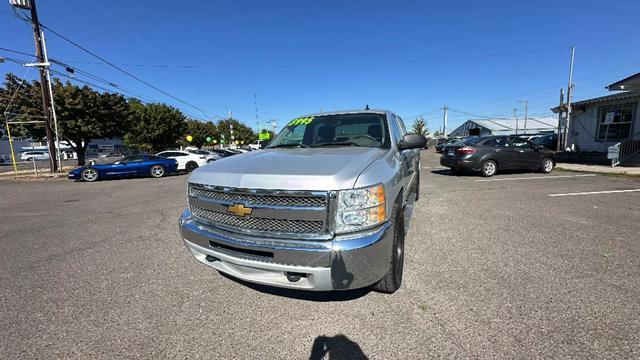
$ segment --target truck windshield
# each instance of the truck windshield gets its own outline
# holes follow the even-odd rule
[[[290,121],[268,146],[268,148],[340,146],[389,147],[389,135],[387,131],[385,114],[367,113],[357,113],[355,114],[342,114],[301,117]]]

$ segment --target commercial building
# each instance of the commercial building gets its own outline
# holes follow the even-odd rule
[[[571,117],[567,134],[567,147],[575,152],[586,153],[599,153],[598,157],[606,160],[606,154],[610,146],[616,146],[620,148],[620,160],[637,162],[640,149],[640,115],[638,110],[640,103],[640,72],[605,87],[610,91],[616,93],[608,95],[579,101],[572,103]],[[566,118],[566,104],[550,109],[556,113],[560,113]]]
[[[522,119],[471,119],[466,121],[461,125],[449,133],[449,136],[462,136],[477,135],[481,136],[500,135],[528,134],[551,133],[557,132],[558,120],[554,118],[527,118],[526,121],[523,117]]]

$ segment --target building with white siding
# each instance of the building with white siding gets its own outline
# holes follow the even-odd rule
[[[512,119],[471,119],[466,121],[461,125],[449,133],[449,136],[464,136],[477,135],[481,136],[500,135],[528,134],[551,133],[557,132],[558,122],[557,118],[530,118]]]

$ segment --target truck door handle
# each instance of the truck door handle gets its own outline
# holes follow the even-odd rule
[[[500,149],[492,149],[497,152],[503,151]]]

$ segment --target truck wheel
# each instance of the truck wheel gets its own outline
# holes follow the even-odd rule
[[[496,162],[492,160],[486,160],[488,161],[484,161],[481,165],[481,171],[483,176],[486,177],[490,177],[496,174],[498,168]]]
[[[414,188],[415,196],[414,200],[416,203],[419,199],[420,183],[420,170],[418,169],[415,180]]]
[[[400,287],[402,282],[403,272],[404,248],[404,218],[402,210],[399,204],[396,203],[393,208],[391,217],[392,221],[393,241],[391,257],[391,268],[385,276],[380,281],[373,285],[373,290],[384,293],[395,293]]]
[[[193,161],[189,161],[185,166],[185,168],[187,172],[191,172],[197,168],[198,168],[198,164],[197,163]]]

